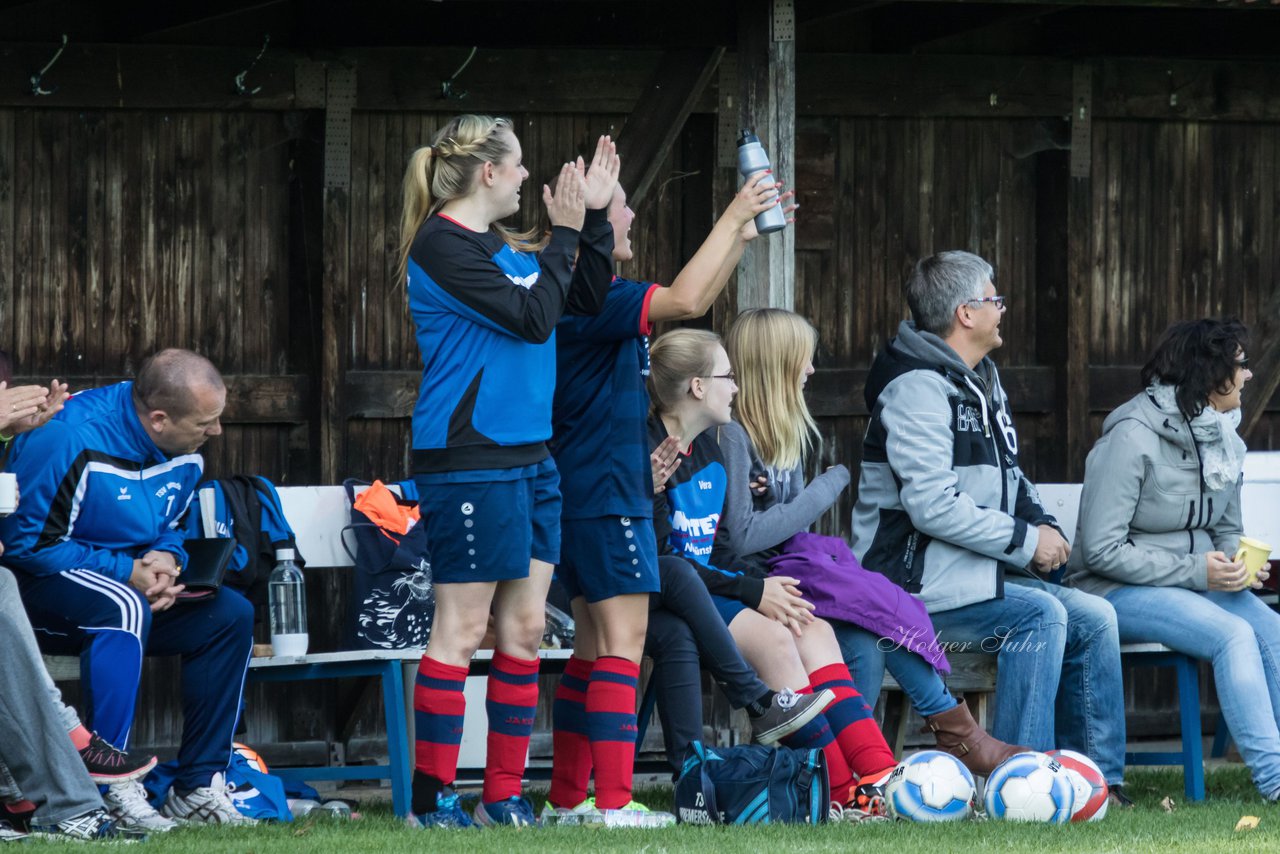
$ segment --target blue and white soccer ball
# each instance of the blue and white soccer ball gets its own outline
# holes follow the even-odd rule
[[[1073,783],[1065,769],[1051,757],[1042,753],[1030,751],[1016,754],[995,768],[987,779],[984,801],[989,818],[1016,821],[1061,824],[1069,821],[1073,812],[1075,793]]]
[[[972,775],[957,758],[947,753],[935,750],[925,750],[907,757],[893,770],[885,785],[885,795],[892,815],[898,818],[919,822],[940,822],[966,819],[972,815],[975,786]]]

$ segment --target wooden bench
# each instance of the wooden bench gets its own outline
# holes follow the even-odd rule
[[[272,773],[282,778],[302,781],[388,779],[391,786],[393,807],[397,815],[409,814],[412,764],[414,677],[423,649],[403,650],[365,650],[311,653],[300,657],[275,656],[251,658],[247,678],[248,682],[288,682],[359,677],[378,678],[387,735],[388,761],[387,765],[272,767]],[[342,531],[350,522],[350,507],[342,486],[279,487],[282,506],[309,569],[352,567],[352,560],[342,544]],[[458,762],[461,769],[483,768],[485,756],[485,682],[493,650],[479,650],[473,658],[466,689],[468,696],[465,731]],[[45,656],[46,667],[57,682],[79,679],[80,659],[69,656]],[[562,672],[570,650],[540,650],[543,674]]]

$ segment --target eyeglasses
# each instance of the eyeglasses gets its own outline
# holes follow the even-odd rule
[[[732,370],[724,374],[714,375],[710,375],[706,378],[715,378],[728,380],[731,382],[736,382],[736,374]]]
[[[998,310],[1003,311],[1006,307],[1006,297],[1003,295],[996,295],[994,296],[977,298],[966,301],[971,304],[975,303],[979,304],[988,303],[992,303]]]

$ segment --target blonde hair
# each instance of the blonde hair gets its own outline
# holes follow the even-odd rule
[[[727,349],[739,389],[735,404],[735,413],[763,462],[776,469],[789,470],[799,465],[820,437],[803,395],[801,377],[816,351],[817,333],[813,326],[800,315],[782,309],[764,308],[745,311],[738,316],[727,336]]]
[[[430,145],[418,148],[411,154],[403,181],[403,200],[397,280],[405,282],[410,249],[418,231],[429,216],[437,212],[449,201],[467,196],[474,191],[475,174],[485,162],[496,163],[513,151],[506,135],[514,136],[513,124],[509,119],[478,115],[463,115],[454,118],[435,135]],[[490,227],[515,251],[535,251],[538,247],[539,230],[520,232],[493,222]]]
[[[665,333],[650,345],[650,372],[648,380],[652,414],[670,412],[685,396],[692,377],[707,376],[714,370],[714,348],[722,342],[718,335],[706,330],[682,328]]]

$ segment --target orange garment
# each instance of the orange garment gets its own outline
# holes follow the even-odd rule
[[[405,501],[397,496],[381,480],[375,480],[369,487],[358,495],[353,502],[353,509],[357,510],[388,534],[405,535],[420,519],[419,509],[416,503]]]

